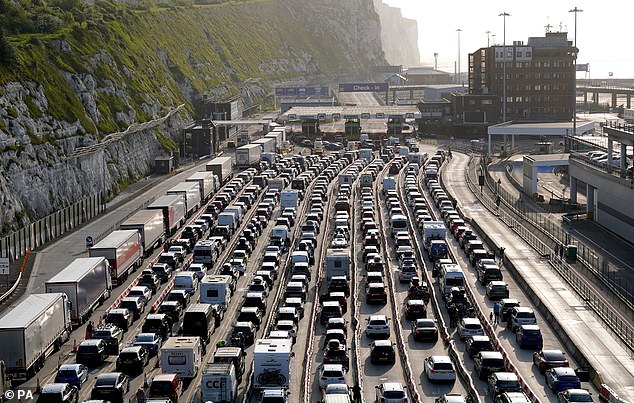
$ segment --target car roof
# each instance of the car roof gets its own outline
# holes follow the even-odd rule
[[[408,300],[407,303],[409,305],[425,305],[423,300]]]
[[[463,318],[463,323],[468,324],[481,324],[480,320],[477,318],[472,318],[466,317],[468,318]]]
[[[507,283],[503,281],[499,280],[494,280],[489,282],[489,286],[507,286]]]
[[[436,326],[436,323],[434,319],[425,318],[421,318],[416,320],[416,325],[423,325],[421,324]]]
[[[102,339],[88,339],[81,342],[80,345],[84,345],[93,346],[97,345],[103,342]]]
[[[539,331],[540,329],[538,325],[533,324],[531,325],[521,325],[520,328],[524,330],[534,330]]]
[[[498,359],[503,359],[503,354],[497,351],[482,351],[479,353],[482,359],[486,358],[490,359],[493,358]]]
[[[341,364],[324,364],[322,368],[322,371],[342,371],[343,373],[343,365]]]
[[[388,383],[383,383],[382,386],[383,390],[388,391],[404,391],[404,388],[402,384],[395,382],[386,382]]]
[[[471,339],[474,341],[490,341],[490,340],[489,336],[483,335],[475,335],[467,337]]]
[[[78,370],[81,365],[82,364],[64,364],[59,367],[60,372],[62,370]]]
[[[530,401],[523,392],[505,392],[504,394],[511,403],[515,403],[530,402]]]
[[[573,369],[569,367],[555,367],[557,368],[553,368],[553,372],[555,372],[557,376],[570,375],[576,375]]]
[[[503,381],[518,381],[518,378],[516,374],[512,372],[496,372],[491,376],[495,376],[498,380]]]
[[[144,348],[141,346],[129,346],[131,347],[126,347],[121,350],[121,352],[133,352],[137,353]]]
[[[389,340],[375,340],[373,342],[375,346],[392,346],[392,342]]]
[[[156,375],[155,375],[152,380],[153,381],[171,381],[178,375],[174,373],[161,373]]]
[[[107,372],[109,373],[104,373],[97,376],[98,379],[109,379],[114,380],[118,378],[122,373],[120,372]]]
[[[61,393],[68,384],[66,383],[52,383],[44,386],[41,393],[52,393],[50,394],[57,393]]]
[[[385,315],[371,315],[369,319],[371,321],[376,320],[380,320],[387,321],[387,316]]]
[[[433,362],[438,363],[451,363],[450,357],[449,356],[445,356],[435,355],[434,356],[430,356],[430,358]]]

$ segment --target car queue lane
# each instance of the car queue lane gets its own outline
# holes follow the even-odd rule
[[[493,326],[501,345],[509,355],[510,360],[524,380],[541,401],[553,401],[558,399],[545,384],[544,378],[532,364],[533,350],[524,350],[520,349],[515,339],[515,334],[501,325]],[[486,295],[485,287],[479,283],[474,269],[450,232],[448,232],[447,241],[450,249],[465,273],[465,277],[475,296],[477,304],[486,317],[483,326],[487,326],[488,316],[493,310],[493,302]],[[545,349],[557,349],[566,351],[547,321],[536,309],[535,315],[543,337]],[[509,286],[510,297],[519,300],[523,306],[531,306],[530,300],[508,272],[503,269],[504,280]],[[484,393],[488,399],[492,399],[488,391],[486,382],[479,380],[475,371],[472,375],[474,384],[480,393]],[[473,368],[473,360],[464,351],[464,343],[458,343],[462,348],[464,361],[467,366]],[[452,165],[467,157],[461,154],[454,153]],[[576,364],[569,354],[570,365],[575,368]],[[446,175],[447,178],[460,177],[455,175]],[[434,204],[433,208],[435,213],[439,213]],[[450,169],[446,165],[443,170]],[[591,386],[584,383],[584,387]],[[487,234],[492,237],[496,234]],[[458,171],[464,172],[460,167]]]
[[[449,349],[440,336],[440,332],[437,342],[430,342],[416,341],[413,336],[413,331],[405,328],[410,354],[413,373],[421,375],[417,378],[419,380],[424,396],[428,397],[437,398],[445,394],[459,394],[466,397],[468,393],[463,379],[456,373],[457,378],[455,382],[447,383],[430,382],[423,370],[425,357],[437,355],[442,356],[449,356]],[[403,210],[408,215],[409,234],[414,246],[414,250],[425,267],[419,267],[417,276],[423,281],[427,281],[421,270],[426,270],[431,278],[431,271],[426,269],[431,267],[431,263],[422,252],[422,246],[416,226],[404,192],[403,182],[404,176],[402,171],[397,182],[398,193]],[[398,283],[398,270],[394,270],[393,276],[398,284],[398,296],[403,305],[407,302],[409,283]],[[431,302],[426,305],[426,318],[435,320],[438,328],[444,323],[448,323],[448,317],[438,318]],[[444,303],[439,299],[435,301],[443,313]],[[401,320],[403,324],[409,324],[403,311]],[[439,298],[440,293],[436,292],[431,295]],[[399,262],[394,253],[393,260]],[[428,283],[429,287],[433,287],[433,283]],[[462,364],[454,362],[454,366]]]

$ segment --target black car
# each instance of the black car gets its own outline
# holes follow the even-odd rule
[[[97,376],[96,381],[90,396],[91,400],[104,400],[113,403],[124,403],[124,398],[126,393],[129,392],[129,380],[128,376],[120,372],[113,372],[111,373],[105,373]]]
[[[176,301],[180,303],[183,309],[186,309],[190,301],[190,294],[185,290],[171,290],[168,294],[165,300],[166,301]]]
[[[116,361],[116,367],[117,371],[130,375],[143,373],[144,368],[147,364],[149,360],[149,352],[143,347],[141,346],[125,347],[119,355]]]
[[[160,313],[156,314],[151,314],[146,317],[145,321],[142,326],[142,333],[157,333],[165,340],[172,335],[172,327],[173,323],[171,318],[165,313]]]
[[[124,331],[127,331],[132,324],[134,320],[133,316],[128,309],[122,308],[116,308],[118,309],[113,309],[108,312],[105,320],[106,324],[111,324],[115,325],[120,328]]]
[[[323,360],[324,364],[340,364],[343,366],[344,370],[348,371],[349,367],[349,356],[347,350],[344,348],[329,348],[325,350]]]
[[[160,286],[161,281],[157,275],[151,272],[147,273],[143,273],[137,284],[139,286],[145,286],[149,288],[152,292],[152,294],[156,294],[157,291]]]
[[[345,276],[333,276],[330,281],[328,285],[328,292],[344,292],[346,297],[350,297],[350,288],[348,280]]]
[[[438,329],[436,323],[434,319],[418,319],[414,322],[412,322],[412,333],[414,340],[418,341],[422,341],[435,342],[438,340]]]
[[[245,346],[248,346],[254,343],[255,339],[256,331],[257,331],[255,327],[252,322],[248,321],[249,322],[237,322],[233,329],[231,335],[231,339],[238,335],[242,334]]]
[[[106,346],[105,341],[98,339],[89,339],[85,340],[78,346],[76,356],[76,362],[87,366],[94,365],[98,366],[102,364],[105,360],[107,355],[106,350]]]
[[[412,299],[407,301],[404,305],[405,305],[405,318],[410,321],[423,318],[426,318],[427,314],[425,304],[423,300],[416,300]]]
[[[482,351],[496,351],[489,337],[487,336],[471,336],[466,338],[465,343],[465,349],[471,358],[477,354]]]
[[[105,341],[106,345],[106,354],[111,355],[118,355],[121,344],[123,341],[123,330],[117,326],[113,324],[105,324],[97,327],[93,332],[92,339],[101,339]]]
[[[156,263],[152,266],[152,270],[157,276],[160,279],[161,283],[166,283],[169,279],[171,275],[172,271],[172,268],[168,265],[164,263]]]
[[[395,364],[395,352],[393,343],[389,340],[376,340],[372,342],[371,347],[370,359],[372,364]]]
[[[177,301],[165,301],[159,305],[158,310],[157,308],[157,313],[164,314],[168,315],[171,319],[173,323],[179,323],[183,314],[183,309],[181,304]]]

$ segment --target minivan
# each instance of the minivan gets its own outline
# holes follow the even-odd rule
[[[199,281],[195,273],[191,271],[177,273],[174,279],[174,290],[186,290],[190,295],[194,294],[197,290]]]
[[[145,301],[140,297],[124,297],[119,304],[119,308],[127,308],[133,316],[135,320],[140,318],[142,313],[145,311]]]
[[[149,398],[152,399],[168,398],[173,403],[177,403],[179,397],[182,393],[183,387],[182,382],[178,374],[174,373],[161,373],[154,376],[152,379],[149,390]]]
[[[262,323],[263,317],[262,311],[256,307],[242,307],[239,312],[237,319],[238,322],[252,322],[258,331]]]

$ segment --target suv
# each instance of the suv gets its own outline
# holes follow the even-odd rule
[[[371,351],[370,356],[372,364],[395,364],[395,355],[394,344],[389,340],[376,340],[371,343]]]
[[[166,283],[169,279],[171,275],[172,271],[172,267],[165,263],[156,263],[152,266],[152,270],[154,273],[159,279],[161,283]]]
[[[289,401],[287,397],[288,393],[285,389],[272,388],[270,389],[264,389],[260,398],[259,403],[288,403]]]
[[[469,356],[473,357],[477,354],[482,351],[496,351],[489,337],[487,336],[471,336],[466,338],[465,345],[465,349]]]
[[[516,374],[512,372],[493,372],[488,378],[488,387],[489,391],[494,398],[503,393],[508,392],[522,392],[522,387],[520,383]]]
[[[540,350],[543,346],[543,338],[540,329],[537,325],[522,325],[517,328],[515,336],[518,344],[521,349],[526,348],[530,348]]]
[[[458,325],[457,332],[461,340],[463,340],[467,337],[478,335],[484,335],[484,329],[478,318],[463,318]]]
[[[180,395],[182,394],[183,388],[182,382],[179,375],[175,373],[161,373],[154,376],[152,379],[149,390],[149,399],[168,399],[173,403],[177,403]]]
[[[134,320],[133,316],[128,309],[122,308],[116,308],[118,309],[113,309],[108,312],[105,320],[106,324],[112,324],[118,327],[124,331],[127,331],[132,324]]]
[[[232,330],[231,337],[237,336],[238,334],[242,334],[244,339],[244,345],[248,346],[254,343],[257,330],[253,323],[249,321],[243,322],[237,322]]]
[[[494,259],[481,259],[477,265],[477,273],[478,279],[482,285],[486,285],[490,281],[494,280],[503,281],[503,276],[501,270],[496,263]]]
[[[491,373],[500,372],[505,370],[505,362],[503,356],[500,352],[496,351],[480,351],[474,358],[474,369],[477,373],[480,379],[486,379]]]
[[[388,339],[390,336],[390,328],[388,323],[389,319],[384,315],[371,315],[367,320],[368,323],[366,329],[366,336],[370,338],[383,339]]]
[[[39,396],[38,401],[47,402],[72,403],[78,403],[78,395],[79,395],[77,387],[71,385],[67,383],[52,383],[44,386],[41,391]]]
[[[387,304],[387,295],[385,285],[382,283],[370,283],[367,288],[366,293],[366,303],[369,304],[377,302],[383,305]]]
[[[526,325],[536,325],[536,318],[533,309],[529,307],[515,307],[510,310],[507,322],[507,328],[508,328],[515,332],[519,326]]]
[[[119,355],[116,361],[116,371],[128,374],[137,374],[142,373],[149,360],[149,353],[144,347],[140,346],[125,347]]]
[[[142,326],[142,332],[147,333],[157,333],[165,340],[172,335],[172,322],[168,315],[164,314],[151,314],[146,317],[145,321]]]
[[[330,280],[328,287],[328,292],[344,292],[346,297],[350,297],[350,288],[348,280],[345,276],[333,276]]]
[[[239,312],[237,319],[238,322],[251,322],[255,326],[256,330],[259,330],[263,320],[263,313],[259,308],[255,307],[242,307]]]
[[[375,386],[376,394],[376,402],[385,402],[404,403],[408,401],[407,394],[405,391],[405,389],[401,383],[390,382],[388,383],[383,383],[379,385]]]
[[[120,347],[123,341],[123,333],[122,329],[113,324],[105,324],[97,327],[94,331],[92,335],[92,339],[100,339],[104,340],[106,347],[105,346],[106,354],[111,355],[118,355]]]
[[[104,340],[98,339],[88,339],[90,340],[85,340],[78,346],[76,356],[76,362],[87,365],[90,364],[94,364],[99,365],[105,361],[107,355],[106,350],[106,344]]]
[[[119,304],[119,308],[126,308],[132,313],[134,320],[139,319],[141,315],[145,310],[145,300],[140,297],[124,297]]]

